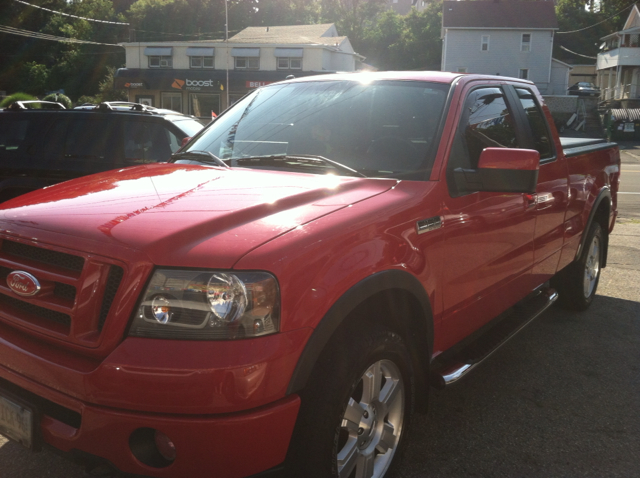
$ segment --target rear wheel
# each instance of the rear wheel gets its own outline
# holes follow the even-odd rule
[[[600,225],[595,222],[589,227],[588,235],[579,259],[558,274],[551,283],[558,291],[560,304],[566,308],[582,311],[588,308],[596,294],[601,270],[605,241],[604,233]]]
[[[388,330],[365,326],[357,329],[333,342],[324,353],[310,380],[308,388],[301,394],[302,404],[291,447],[292,459],[295,471],[292,476],[354,478],[377,478],[388,477],[398,460],[403,446],[408,424],[413,410],[411,369],[409,357],[400,336]]]

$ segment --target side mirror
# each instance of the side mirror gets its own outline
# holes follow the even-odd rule
[[[186,137],[182,139],[180,148],[175,152],[177,152],[181,151],[184,147],[192,138],[193,137]]]
[[[453,171],[456,185],[459,192],[464,193],[479,191],[513,193],[535,193],[538,179],[540,154],[537,150],[506,148],[485,148],[479,157],[478,169],[468,169],[458,168]]]

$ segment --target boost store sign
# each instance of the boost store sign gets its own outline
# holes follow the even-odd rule
[[[210,89],[214,88],[219,87],[220,83],[219,81],[210,79],[206,80],[194,80],[186,78],[187,79],[174,79],[171,87],[177,89],[181,90],[198,91]]]

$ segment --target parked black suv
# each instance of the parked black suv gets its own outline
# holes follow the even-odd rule
[[[84,175],[143,163],[165,161],[181,147],[184,138],[194,136],[203,126],[196,118],[168,110],[160,110],[137,104],[103,103],[96,106],[84,106],[79,109],[29,109],[18,106],[9,107],[0,113],[0,202],[39,188]]]

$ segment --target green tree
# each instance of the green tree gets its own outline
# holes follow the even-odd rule
[[[45,65],[34,62],[29,62],[23,65],[19,73],[19,82],[22,86],[22,90],[33,95],[42,95],[46,92],[48,81],[49,71]]]
[[[356,51],[367,57],[367,62],[382,70],[415,70],[436,69],[440,68],[442,46],[440,37],[442,0],[431,3],[425,10],[419,12],[413,8],[407,16],[402,16],[392,11],[386,11],[377,17],[375,21],[367,31],[361,43],[357,46]]]
[[[320,0],[320,21],[328,23],[335,23],[340,35],[347,36],[356,50],[362,49],[366,32],[374,26],[377,18],[387,7],[387,0]]]
[[[596,4],[589,2],[573,0],[558,0],[556,7],[556,14],[558,19],[559,29],[554,38],[554,58],[564,61],[585,62],[594,62],[602,42],[602,38],[621,29],[630,11],[628,8],[621,12],[620,11],[630,5],[625,2],[600,2]],[[612,17],[615,12],[619,13]]]

